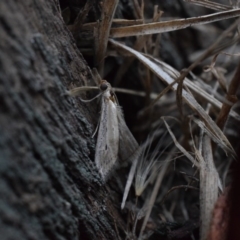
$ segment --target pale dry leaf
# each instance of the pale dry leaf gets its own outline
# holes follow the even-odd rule
[[[207,236],[210,227],[212,212],[214,208],[215,203],[218,197],[218,189],[219,177],[215,166],[213,161],[213,157],[211,144],[211,140],[206,134],[203,138],[203,157],[196,149],[196,155],[199,161],[200,165],[200,215],[201,219],[200,232],[201,240],[205,240]]]
[[[224,11],[232,9],[232,7],[230,6],[215,2],[206,0],[183,0],[186,2],[194,4],[200,6],[215,10],[220,11]]]

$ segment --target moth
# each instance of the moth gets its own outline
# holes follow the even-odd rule
[[[120,107],[116,96],[112,88],[110,83],[105,80],[101,80],[99,84],[99,88],[100,92],[97,96],[90,100],[87,100],[88,102],[98,97],[101,97],[101,108],[97,138],[95,157],[95,163],[100,174],[105,182],[108,177],[113,171],[116,167],[120,166],[129,161],[135,158],[138,153],[139,146],[137,142],[128,128],[125,122],[122,111]],[[78,95],[75,93],[83,91],[82,90],[87,88],[87,87],[72,89],[72,95]]]

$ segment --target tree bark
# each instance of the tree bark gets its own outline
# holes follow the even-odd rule
[[[115,224],[116,218],[112,217],[115,213],[108,191],[102,182],[94,164],[95,140],[91,137],[98,112],[94,103],[86,104],[66,95],[66,90],[72,87],[81,85],[89,81],[90,77],[89,69],[77,48],[73,38],[63,21],[57,1],[51,0],[27,0],[23,1],[1,0],[0,5],[0,144],[0,231],[2,240],[55,239],[117,239]]]

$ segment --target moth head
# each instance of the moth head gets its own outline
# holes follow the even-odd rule
[[[100,90],[104,92],[105,91],[109,88],[111,88],[110,82],[109,84],[106,80],[101,80],[100,85],[99,86]]]

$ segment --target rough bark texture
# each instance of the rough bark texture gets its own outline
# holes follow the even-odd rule
[[[117,239],[114,224],[110,209],[112,205],[109,195],[99,176],[93,163],[95,142],[91,136],[95,126],[88,123],[96,123],[97,109],[91,104],[84,104],[64,94],[69,87],[80,85],[89,80],[90,73],[87,66],[76,46],[72,37],[64,23],[57,4],[54,0],[27,0],[23,1],[1,0],[0,6],[0,134],[0,231],[2,240],[19,239]]]

